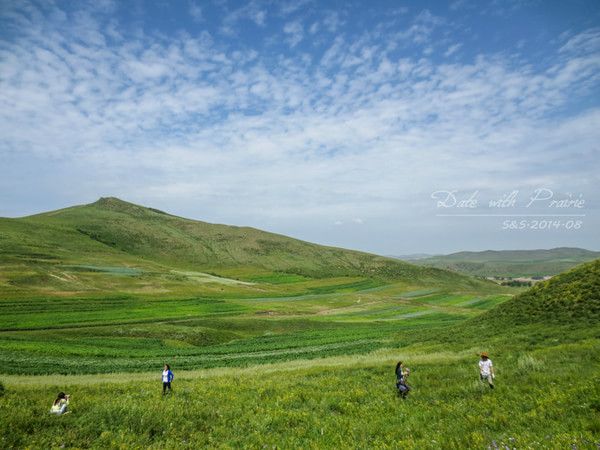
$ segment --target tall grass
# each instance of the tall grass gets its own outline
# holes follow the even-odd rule
[[[531,352],[514,354],[493,353],[498,376],[495,390],[491,390],[477,380],[477,357],[467,352],[420,353],[387,350],[368,355],[319,360],[314,366],[306,362],[195,372],[192,377],[175,370],[174,394],[163,399],[160,393],[159,366],[153,381],[148,378],[132,381],[123,373],[120,382],[70,383],[69,377],[40,384],[9,383],[9,390],[0,404],[0,442],[3,448],[72,448],[76,447],[127,448],[407,448],[412,449],[523,448],[592,448],[600,442],[599,412],[600,390],[599,364],[597,360],[583,366],[572,364],[572,359],[584,358],[591,348],[575,344],[563,353],[560,345],[541,347]],[[395,395],[393,369],[396,357],[402,357],[412,370],[410,382],[413,389],[408,399],[403,401]],[[71,415],[52,417],[46,412],[59,389],[72,393]],[[564,355],[554,359],[552,369],[526,370],[515,361],[544,361],[544,351]],[[591,347],[597,354],[600,349],[597,340]]]

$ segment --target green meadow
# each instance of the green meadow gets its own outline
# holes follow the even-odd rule
[[[173,394],[163,398],[160,391],[159,373],[8,378],[8,390],[1,402],[3,447],[64,448],[196,448],[207,447],[230,448],[544,448],[596,448],[600,431],[598,416],[599,410],[598,339],[585,339],[575,344],[530,345],[527,351],[504,347],[502,341],[491,338],[486,348],[492,347],[497,371],[496,389],[492,391],[477,380],[476,352],[480,347],[459,344],[391,348],[354,356],[342,356],[269,364],[247,368],[206,369],[196,371],[176,371]],[[411,384],[413,390],[407,400],[398,399],[394,391],[393,366],[397,358],[403,358],[412,369]],[[66,389],[73,397],[70,414],[54,418],[46,413],[54,393]],[[581,359],[589,361],[584,367],[578,363]]]
[[[582,265],[524,292],[440,269],[421,267],[365,253],[320,246],[257,230],[190,221],[111,198],[91,204],[20,219],[0,220],[0,448],[386,448],[599,448],[600,436],[600,260]],[[488,350],[497,372],[496,387],[493,391],[478,380],[478,353]],[[402,400],[395,393],[394,365],[400,359],[411,369],[409,398]],[[58,391],[71,393],[70,414],[58,417],[47,413]],[[160,377],[164,363],[169,363],[175,374],[174,393],[162,397]]]
[[[98,298],[35,299],[16,307],[13,301],[3,304],[0,361],[5,392],[0,401],[2,447],[7,448],[334,448],[595,448],[600,438],[600,333],[596,322],[585,328],[571,321],[549,325],[532,323],[512,326],[501,318],[493,319],[494,307],[511,302],[505,293],[446,292],[391,284],[372,288],[280,297],[145,299],[122,297]],[[491,352],[498,376],[493,392],[477,379],[477,353],[483,350]],[[412,370],[410,398],[402,401],[395,393],[393,368],[399,358]],[[46,413],[58,390],[72,394],[71,413],[57,418]],[[173,395],[161,396],[160,371],[165,361],[171,364],[176,376]]]
[[[443,327],[464,321],[509,298],[507,294],[452,293],[434,290],[419,291],[399,283],[367,288],[372,283],[338,281],[338,291],[330,292],[332,285],[326,284],[301,295],[233,298],[219,297],[178,298],[139,298],[126,296],[52,299],[8,300],[0,302],[0,365],[7,374],[71,374],[142,371],[160,368],[165,361],[187,369],[227,366],[242,366],[302,358],[308,359],[368,352],[388,346],[402,333],[434,327]]]

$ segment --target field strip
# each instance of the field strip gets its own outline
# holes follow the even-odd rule
[[[333,315],[344,314],[348,311],[356,311],[358,312],[367,311],[366,307],[375,304],[380,303],[380,301],[365,302],[367,303],[355,304],[357,303],[351,305],[334,308],[325,309],[318,312],[314,314],[318,316],[321,315]]]
[[[440,292],[440,289],[419,289],[421,290],[416,290],[402,293],[397,297],[404,298],[415,298],[429,296],[434,294]]]
[[[427,308],[433,310],[438,310],[444,312],[450,313],[465,314],[472,314],[474,313],[473,309],[459,307],[455,305],[440,305],[432,303],[428,303],[425,301],[416,301],[416,300],[400,298],[401,299],[393,299],[397,303],[409,306],[418,306]]]
[[[119,326],[123,325],[158,324],[178,322],[183,322],[201,317],[230,315],[234,316],[236,311],[223,311],[219,312],[206,312],[201,316],[195,316],[188,313],[184,315],[163,318],[151,317],[144,319],[116,320],[109,322],[102,321],[99,319],[91,319],[85,322],[75,323],[68,323],[48,326],[10,327],[0,328],[0,333],[9,332],[32,331],[61,330],[74,329]]]
[[[333,298],[344,295],[352,295],[363,292],[361,291],[353,291],[351,292],[337,292],[318,294],[320,293],[312,294],[304,294],[292,296],[268,297],[254,297],[234,299],[235,301],[242,302],[279,302],[302,301],[307,300],[326,299]]]
[[[185,271],[171,270],[172,273],[179,274],[183,275],[195,281],[202,283],[206,283],[213,282],[228,285],[245,285],[249,286],[257,284],[255,283],[242,281],[229,278],[221,277],[202,272]]]
[[[391,283],[380,286],[344,292],[312,293],[287,296],[269,297],[251,297],[230,299],[241,302],[250,302],[254,301],[259,302],[274,302],[283,301],[281,302],[307,300],[324,299],[333,298],[339,296],[347,296],[382,291],[382,290],[395,288],[398,285],[395,283]]]
[[[408,366],[437,363],[448,363],[472,358],[477,352],[475,348],[454,352],[445,351],[428,353],[422,350],[406,350],[384,348],[366,354],[339,356],[325,358],[296,360],[243,367],[228,367],[179,371],[173,368],[176,375],[176,380],[198,380],[215,377],[224,377],[257,376],[280,372],[290,372],[301,370],[351,367],[392,366],[399,360],[404,360]],[[101,374],[71,375],[32,375],[28,376],[0,375],[5,386],[23,387],[32,386],[64,386],[91,385],[107,383],[122,383],[152,381],[160,381],[161,367],[157,371],[149,372],[132,372]]]
[[[431,314],[437,312],[431,309],[427,309],[429,310],[417,311],[403,314],[387,318],[379,319],[380,320],[388,320],[386,321],[395,320],[400,320],[404,319],[404,320]]]

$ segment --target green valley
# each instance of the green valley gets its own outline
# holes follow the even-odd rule
[[[90,204],[19,219],[0,219],[0,382],[4,388],[0,393],[0,444],[4,448],[186,448],[190,447],[249,448],[497,448],[593,448],[600,440],[600,378],[600,321],[600,260],[584,264],[524,291],[436,268],[424,267],[361,252],[321,246],[254,229],[192,221],[109,197]],[[490,351],[499,378],[493,392],[477,380],[477,360],[479,351]],[[412,369],[410,398],[401,400],[395,395],[393,366],[400,358]],[[46,413],[58,391],[72,393],[71,414],[57,418]],[[174,394],[161,397],[159,375],[165,362],[175,371]]]

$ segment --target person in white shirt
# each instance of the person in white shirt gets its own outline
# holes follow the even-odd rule
[[[60,392],[57,397],[52,406],[50,412],[51,414],[60,415],[66,414],[70,411],[67,411],[69,403],[70,397],[69,395],[64,393],[65,392]]]
[[[164,396],[167,392],[170,393],[172,392],[171,382],[172,382],[174,377],[173,373],[170,369],[170,365],[166,364],[165,363],[162,374],[163,390],[163,394]]]
[[[494,387],[494,377],[495,379],[493,364],[487,353],[485,352],[480,354],[481,358],[479,362],[480,380],[483,381],[487,381],[491,389],[495,388]]]

